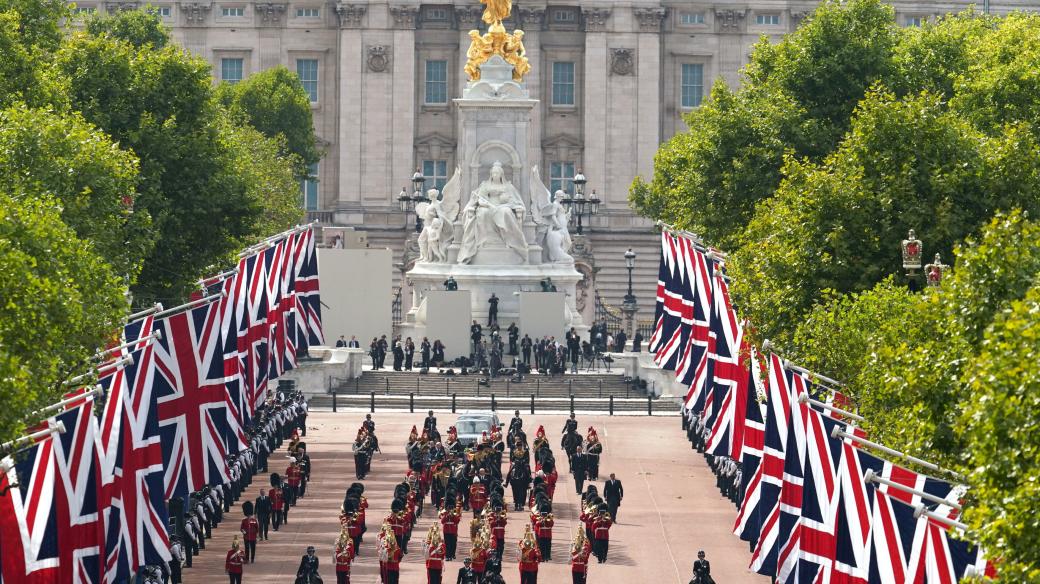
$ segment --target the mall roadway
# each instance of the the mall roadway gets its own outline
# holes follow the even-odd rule
[[[717,493],[714,478],[701,455],[690,449],[676,417],[577,416],[583,434],[590,424],[596,427],[604,444],[599,487],[611,471],[623,482],[625,496],[617,523],[612,530],[607,564],[591,564],[588,583],[688,583],[697,549],[704,549],[712,565],[712,573],[718,584],[764,583],[766,579],[748,571],[749,547],[730,533],[737,510]],[[336,582],[330,558],[339,529],[337,518],[345,490],[355,479],[351,442],[363,417],[362,413],[313,412],[308,418],[307,442],[313,469],[306,495],[291,511],[288,525],[258,544],[256,563],[246,565],[243,581],[247,584],[292,584],[304,548],[314,544],[322,566],[320,573],[327,584]],[[368,528],[359,557],[352,566],[352,584],[379,583],[375,536],[391,502],[393,486],[401,480],[406,469],[404,447],[411,425],[422,425],[424,414],[378,413],[374,416],[383,453],[375,456],[364,494],[369,498]],[[577,524],[578,500],[572,480],[561,478],[555,497],[555,524],[552,561],[541,565],[538,581],[553,584],[571,582],[567,554]],[[224,559],[242,516],[240,505],[226,517],[182,581],[197,584],[226,581]],[[419,521],[401,571],[401,584],[425,584],[426,576],[420,545],[434,517],[428,509]],[[503,573],[507,582],[519,582],[516,545],[528,520],[525,513],[510,511]],[[531,439],[538,424],[544,424],[558,459],[564,457],[558,446],[564,415],[524,416],[524,426]],[[446,564],[444,582],[453,584],[465,553],[470,549],[468,528],[460,531],[458,561]],[[269,484],[266,476],[256,478],[247,491],[252,497]],[[286,461],[284,448],[270,458],[272,471]],[[438,413],[439,426],[446,428],[456,418],[449,413]],[[507,509],[513,508],[507,486]],[[512,413],[501,412],[505,424]]]

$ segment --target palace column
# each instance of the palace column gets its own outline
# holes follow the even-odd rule
[[[361,170],[361,151],[362,63],[362,29],[366,20],[367,5],[361,4],[336,3],[335,9],[339,24],[339,32],[337,46],[337,84],[338,104],[337,127],[338,157],[338,209],[345,213],[337,213],[336,221],[340,223],[362,223],[360,182]]]
[[[544,21],[546,10],[544,6],[525,6],[513,9],[519,10],[517,21],[524,32],[524,44],[528,60],[531,66],[531,71],[524,79],[524,86],[528,91],[531,98],[544,101],[548,96],[543,94],[542,79],[547,79],[546,72],[541,70],[544,66],[541,47],[541,33]],[[529,137],[527,159],[529,164],[539,166],[543,180],[548,181],[548,169],[542,167],[544,158],[542,152],[542,108],[536,107],[531,110],[531,123],[529,129]]]
[[[584,127],[584,144],[581,167],[585,175],[593,177],[592,182],[602,186],[607,177],[607,146],[609,139],[608,116],[608,89],[607,85],[608,65],[608,43],[607,22],[610,17],[610,8],[585,8],[582,12],[585,31],[584,64],[582,70],[584,85],[582,110]]]

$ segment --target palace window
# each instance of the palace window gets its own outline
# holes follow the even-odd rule
[[[761,13],[756,15],[756,25],[763,25],[774,26],[780,24],[780,15],[776,13]]]
[[[435,188],[439,190],[443,189],[449,177],[447,175],[447,160],[424,160],[422,163],[422,173],[426,180],[425,187],[427,189]]]
[[[448,100],[447,73],[447,60],[427,60],[425,74],[425,103],[430,104],[447,104]]]
[[[244,17],[245,12],[243,7],[222,7],[221,14],[224,17]]]
[[[911,15],[904,18],[904,26],[909,27],[920,27],[925,22],[925,18],[919,15]]]
[[[554,195],[557,190],[562,190],[572,196],[574,192],[573,183],[573,179],[575,175],[575,162],[552,162],[550,165],[550,190]]]
[[[318,164],[315,163],[308,166],[308,176],[301,181],[301,204],[306,211],[314,211],[318,210]]]
[[[320,18],[320,9],[315,7],[310,7],[308,8],[297,8],[296,13],[296,17],[301,18]]]
[[[225,82],[233,84],[243,80],[243,58],[221,58],[221,80]]]
[[[705,23],[705,14],[702,12],[685,12],[680,14],[680,24],[685,25],[700,25]]]
[[[575,66],[574,62],[554,62],[552,65],[552,105],[564,105],[571,106],[575,104]]]
[[[304,88],[308,94],[310,102],[315,103],[318,101],[318,59],[296,59],[296,65],[297,73],[301,81]]]
[[[681,65],[681,106],[684,108],[692,108],[697,107],[701,104],[703,97],[703,64],[694,64],[686,63]]]

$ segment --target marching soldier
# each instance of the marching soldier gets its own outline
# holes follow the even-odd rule
[[[442,529],[446,547],[446,559],[450,561],[454,561],[456,553],[458,534],[458,528],[461,518],[461,504],[452,499],[445,499],[445,507],[439,514],[439,518],[442,525]]]
[[[170,547],[171,558],[169,562],[170,584],[181,584],[182,578],[182,564],[184,560],[185,553],[185,549],[177,535],[172,535],[170,539],[171,544]]]
[[[247,563],[255,563],[256,545],[260,529],[258,520],[253,516],[254,504],[250,501],[245,501],[242,506],[245,517],[240,524],[240,528],[245,544],[245,555]]]
[[[225,566],[225,571],[229,576],[229,584],[242,584],[243,565],[245,560],[243,552],[240,550],[238,538],[239,537],[235,536],[231,545],[231,549],[227,552]]]
[[[267,494],[265,490],[261,488],[259,497],[255,500],[254,507],[256,516],[259,526],[259,538],[263,540],[268,540],[270,519],[272,511],[272,503],[271,499]]]
[[[389,525],[385,524],[381,535],[380,558],[380,562],[385,576],[384,580],[385,584],[399,584],[400,563],[403,556],[403,553],[392,530]]]
[[[340,535],[335,548],[334,554],[337,580],[337,584],[350,584],[350,571],[351,563],[355,557],[353,540],[348,535],[347,531],[341,530]]]
[[[489,557],[489,552],[488,548],[489,544],[487,530],[481,530],[476,537],[473,538],[472,548],[470,556],[472,563],[472,568],[478,577],[478,582],[483,580],[483,577]]]
[[[572,584],[586,584],[587,573],[588,569],[588,562],[592,549],[591,545],[586,537],[582,526],[577,526],[575,530],[575,535],[571,550],[571,562]]]
[[[469,490],[470,496],[470,505],[475,517],[479,516],[483,510],[487,502],[487,492],[485,486],[478,477],[474,477],[473,482]]]
[[[424,552],[428,577],[427,584],[441,584],[443,567],[446,554],[446,547],[441,537],[437,524],[433,524],[430,528],[424,543]]]
[[[606,504],[602,504],[598,510],[598,515],[594,520],[592,524],[593,538],[593,549],[597,558],[600,563],[606,563],[609,544],[609,532],[613,522],[611,521],[608,508]]]
[[[536,545],[535,538],[530,526],[527,525],[523,539],[519,544],[519,568],[521,579],[519,584],[537,584],[537,576],[539,564],[542,559],[541,555]]]
[[[603,449],[602,443],[599,441],[598,434],[594,428],[590,426],[587,433],[586,440],[586,450],[588,478],[593,481],[598,480],[599,462]]]
[[[274,531],[278,531],[283,519],[287,519],[287,506],[285,503],[283,490],[281,487],[281,476],[273,472],[270,476],[270,481],[271,487],[270,494],[272,513],[272,524]]]
[[[532,521],[539,550],[543,560],[547,561],[551,560],[552,533],[554,524],[554,517],[548,505],[543,505],[536,514],[532,510]]]
[[[302,479],[302,472],[296,457],[291,456],[289,465],[286,470],[286,478],[288,487],[286,495],[286,501],[289,507],[296,504]],[[284,520],[287,524],[287,515]]]

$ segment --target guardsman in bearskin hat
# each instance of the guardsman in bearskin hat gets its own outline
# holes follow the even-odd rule
[[[283,520],[287,518],[287,506],[285,503],[284,494],[281,477],[278,473],[271,473],[270,478],[271,489],[269,495],[271,500],[272,518],[272,527],[277,533]]]
[[[260,528],[258,520],[254,516],[254,503],[250,501],[245,501],[242,505],[244,517],[240,524],[240,530],[242,534],[245,545],[245,555],[248,563],[254,563],[255,561],[257,539],[259,534]]]

